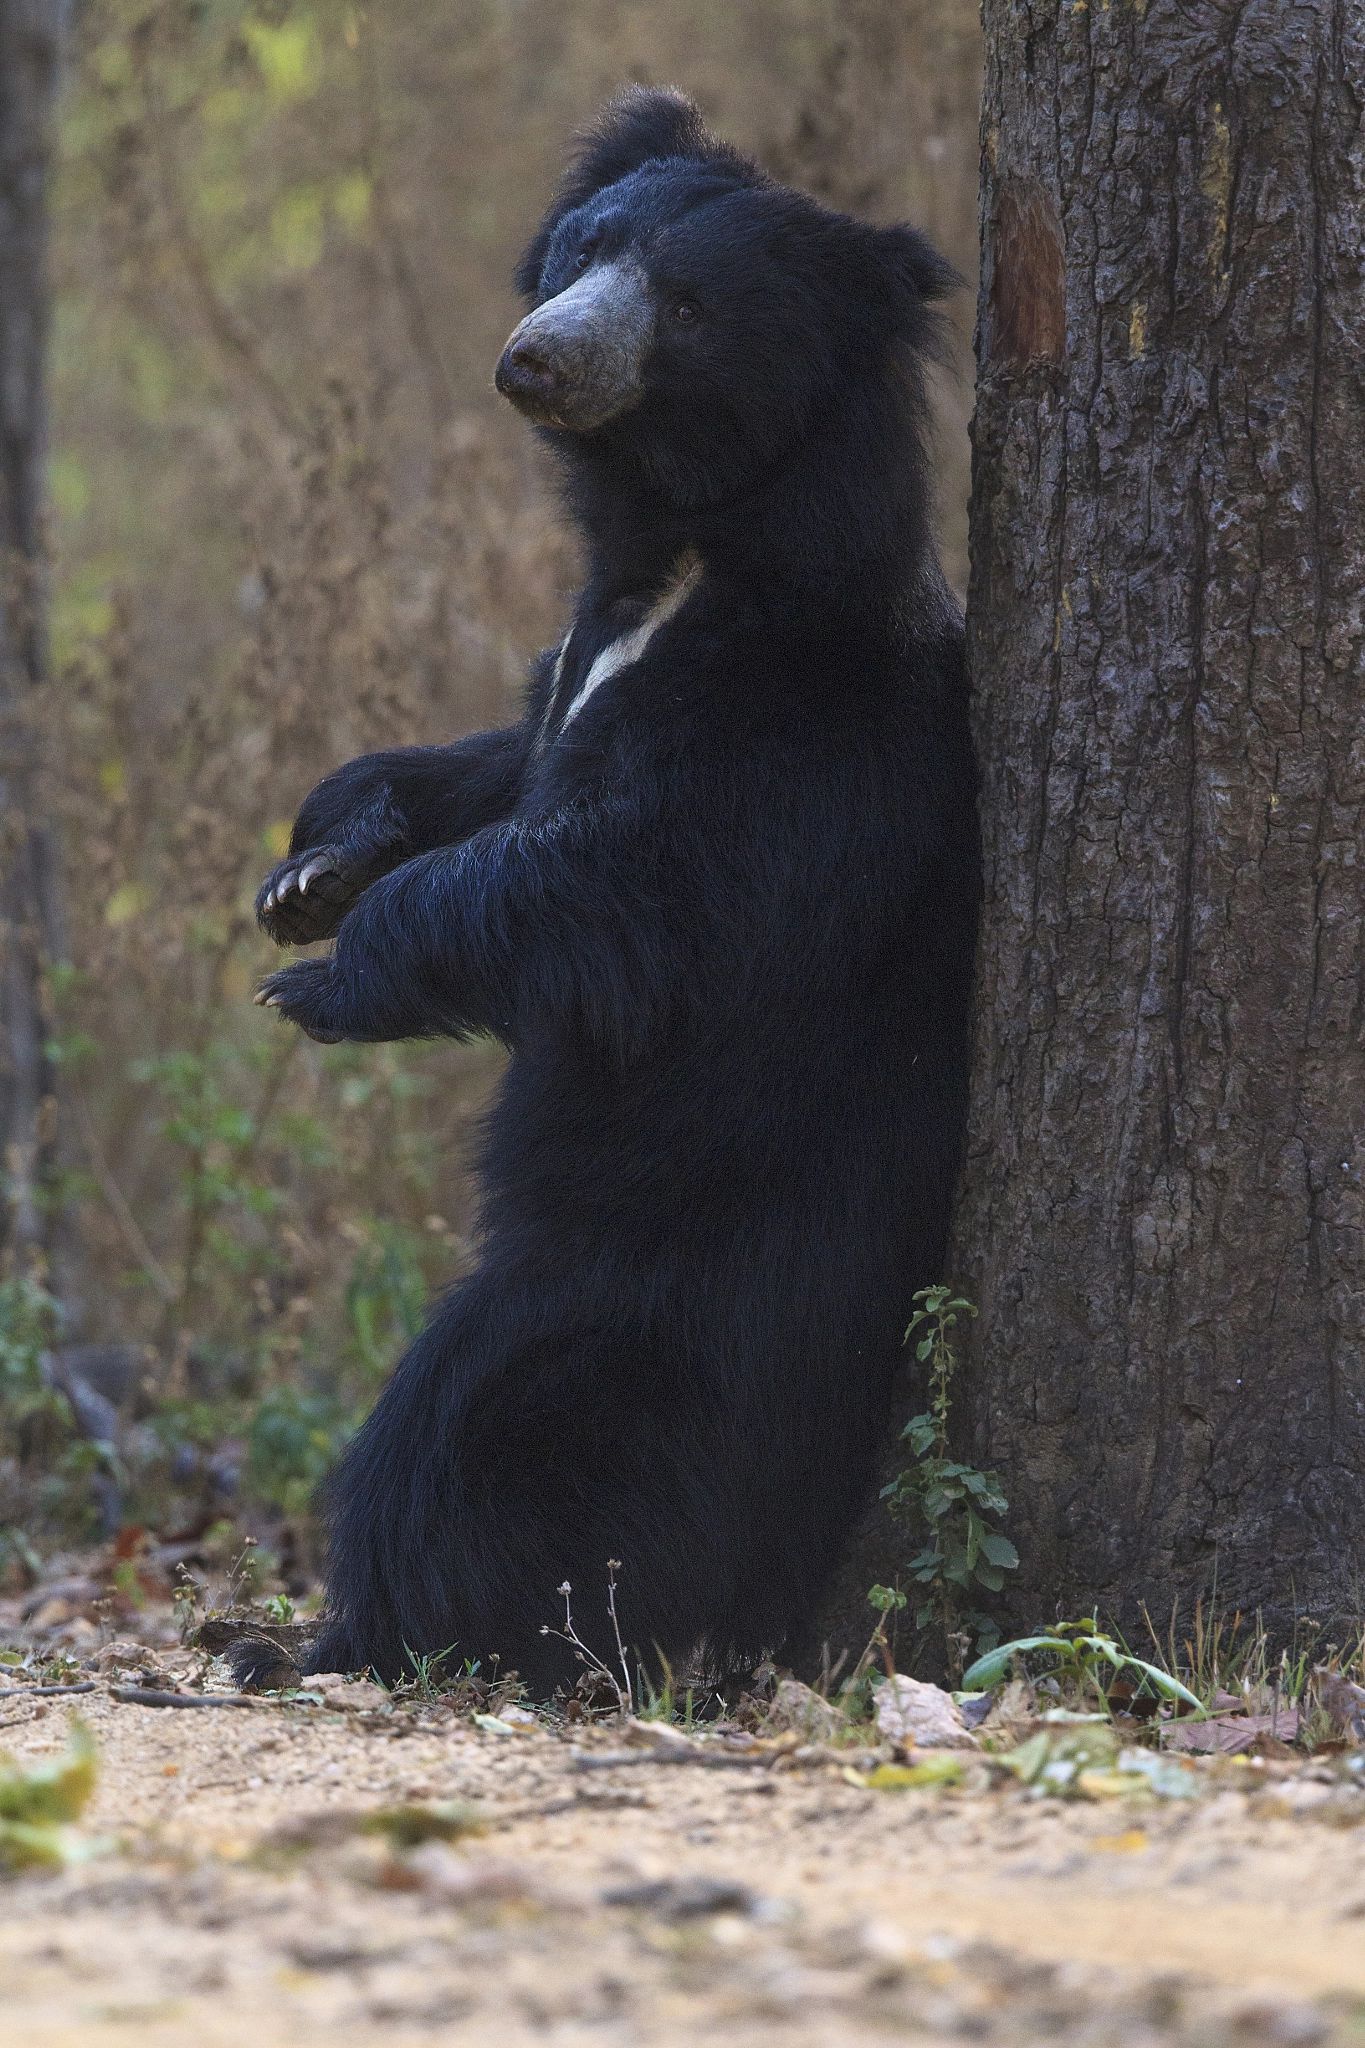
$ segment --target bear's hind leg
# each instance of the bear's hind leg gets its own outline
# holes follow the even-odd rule
[[[647,1657],[655,1644],[670,1658],[683,1657],[704,1631],[707,1605],[735,1553],[735,1535],[688,1511],[706,1496],[696,1414],[671,1360],[650,1359],[645,1341],[584,1329],[546,1329],[543,1305],[532,1327],[476,1277],[447,1301],[401,1363],[370,1419],[351,1445],[329,1489],[329,1656],[340,1647],[388,1680],[411,1674],[414,1657],[449,1650],[454,1669],[467,1659],[517,1671],[534,1695],[544,1697],[583,1668],[555,1632],[563,1623],[562,1583],[572,1584],[575,1625],[599,1656],[615,1659],[606,1601],[608,1559],[620,1560],[619,1610],[630,1642]]]

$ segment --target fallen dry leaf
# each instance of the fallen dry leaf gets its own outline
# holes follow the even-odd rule
[[[1316,1688],[1319,1701],[1337,1733],[1353,1744],[1365,1743],[1365,1688],[1349,1680],[1339,1673],[1324,1672],[1317,1675]]]
[[[1298,1733],[1298,1715],[1296,1709],[1284,1708],[1278,1716],[1216,1715],[1205,1721],[1185,1720],[1174,1723],[1163,1731],[1163,1748],[1198,1753],[1238,1754],[1253,1751],[1263,1739],[1276,1739],[1286,1746]]]

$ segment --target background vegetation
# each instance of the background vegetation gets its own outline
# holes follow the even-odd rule
[[[745,6],[599,0],[389,0],[383,8],[229,0],[93,0],[83,10],[65,98],[54,210],[51,683],[43,691],[50,799],[66,845],[70,961],[50,990],[62,1082],[50,1267],[0,1291],[0,1525],[51,1542],[116,1511],[173,1527],[235,1498],[292,1518],[416,1323],[427,1291],[459,1271],[473,1227],[467,1161],[501,1057],[493,1046],[317,1048],[249,1002],[270,955],[250,905],[304,792],[333,764],[377,745],[441,739],[512,716],[527,657],[557,634],[577,570],[540,458],[491,391],[490,368],[516,313],[507,274],[553,180],[568,135],[625,79],[682,84],[721,129],[790,180],[875,219],[913,218],[973,277],[979,72],[975,8],[958,0],[746,0]],[[957,305],[962,371],[939,385],[945,558],[964,587],[971,291]],[[143,1347],[114,1389],[120,1428],[112,1438],[76,1413],[46,1361],[113,1343]]]

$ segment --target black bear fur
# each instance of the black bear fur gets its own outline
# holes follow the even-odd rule
[[[335,935],[335,952],[272,975],[260,997],[324,1041],[497,1034],[513,1055],[485,1128],[479,1264],[437,1303],[329,1486],[328,1612],[310,1667],[401,1675],[423,1652],[502,1661],[539,1697],[578,1674],[571,1650],[541,1627],[561,1618],[556,1588],[572,1582],[580,1630],[603,1638],[607,1559],[620,1559],[619,1607],[630,1646],[733,1670],[782,1647],[808,1618],[868,1492],[913,1292],[939,1276],[965,1115],[968,1005],[980,876],[962,625],[931,543],[922,368],[951,271],[914,230],[864,225],[781,186],[710,136],[679,95],[639,90],[614,103],[584,144],[517,274],[535,307],[611,256],[645,279],[653,330],[631,406],[590,433],[539,428],[558,458],[591,565],[565,648],[540,658],[520,724],[448,745],[371,754],[327,777],[305,801],[287,859],[261,890],[261,921],[282,943]],[[594,660],[672,590],[674,607],[644,649],[566,717]]]

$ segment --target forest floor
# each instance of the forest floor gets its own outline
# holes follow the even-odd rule
[[[447,1707],[266,1702],[182,1710],[117,1700],[137,1659],[106,1653],[80,1697],[0,1697],[0,1741],[24,1767],[59,1758],[76,1708],[99,1744],[99,1779],[78,1831],[96,1853],[58,1874],[21,1873],[0,1883],[0,1967],[6,2040],[49,2048],[276,2048],[276,2044],[589,2043],[863,2044],[885,2039],[1228,2048],[1365,2039],[1365,1795],[1349,1759],[1203,1758],[1183,1763],[1186,1797],[1044,1798],[970,1758],[965,1785],[870,1791],[846,1759],[817,1743],[706,1735],[663,1755],[613,1726],[480,1725]],[[184,1683],[193,1660],[163,1632],[151,1662],[162,1683]],[[427,1823],[458,1839],[408,1842]]]

